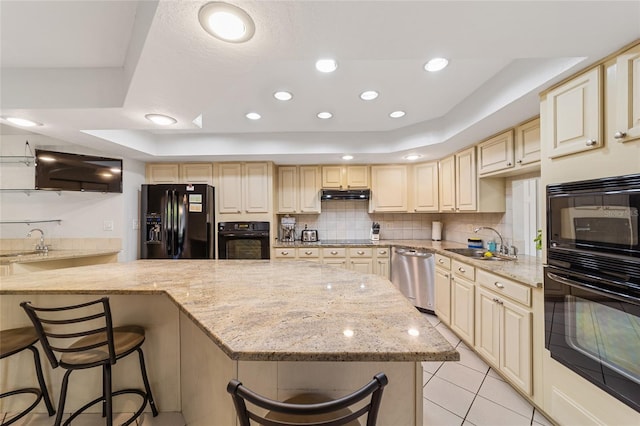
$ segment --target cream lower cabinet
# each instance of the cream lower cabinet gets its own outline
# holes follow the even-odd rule
[[[435,256],[436,261],[435,276],[435,285],[434,289],[435,295],[434,312],[443,323],[450,326],[451,322],[451,271],[450,273],[451,262],[450,258],[437,254]]]
[[[343,268],[348,269],[347,256],[347,252],[346,248],[335,247],[333,248],[321,248],[322,258],[322,264],[328,264],[342,267]]]
[[[374,273],[385,278],[390,279],[390,247],[380,247],[375,249]]]
[[[532,328],[531,289],[521,284],[495,275],[485,271],[479,270],[477,275],[476,298],[476,332],[475,349],[487,362],[500,371],[510,382],[528,395],[532,395]]]
[[[274,253],[275,258],[280,260],[285,259],[294,259],[305,260],[315,262],[321,262],[320,249],[316,247],[297,247],[285,248],[279,247],[281,248],[275,248]]]
[[[301,259],[326,264],[333,265],[367,274],[376,274],[388,279],[390,270],[390,249],[388,246],[378,247],[326,247],[322,248],[316,247],[278,247],[274,249],[274,257],[279,260],[288,259]]]
[[[475,320],[475,302],[475,285],[474,281],[475,277],[475,268],[467,264],[454,260],[452,262],[451,293],[451,321],[450,328],[463,340],[468,344],[474,346]]]
[[[374,269],[373,248],[363,248],[349,248],[348,250],[349,262],[348,260],[349,269],[363,273],[370,274],[374,273]]]

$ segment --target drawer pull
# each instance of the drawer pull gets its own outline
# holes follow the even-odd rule
[[[503,284],[499,282],[495,282],[494,284],[496,287],[501,289],[505,287],[504,286]]]
[[[441,264],[444,264],[446,262],[442,259],[440,259],[437,261]]]
[[[360,255],[364,255],[364,251],[357,251],[357,254]]]
[[[585,144],[587,145],[585,146],[595,146],[597,143],[598,142],[594,139],[589,139],[591,140],[587,140]]]
[[[387,254],[387,251],[386,250],[382,250],[378,252],[380,253],[379,254],[383,255]]]
[[[460,267],[458,269],[459,272],[463,273],[467,272],[466,271],[464,268]]]
[[[305,254],[307,255],[311,255],[314,253],[311,251],[306,251]]]
[[[287,251],[282,251],[281,254],[286,256],[287,255],[290,253]]]
[[[336,255],[339,253],[336,251],[331,251],[330,254],[332,255]]]

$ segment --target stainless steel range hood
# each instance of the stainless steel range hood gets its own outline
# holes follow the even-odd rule
[[[370,196],[370,189],[354,190],[355,189],[343,190],[323,189],[321,195],[321,200],[325,201],[332,200],[369,200]]]

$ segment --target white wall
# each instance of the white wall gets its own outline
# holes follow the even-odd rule
[[[138,216],[138,206],[140,184],[144,183],[144,164],[137,161],[124,159],[123,164],[123,194],[112,194],[65,191],[60,193],[48,191],[32,191],[27,194],[19,191],[0,191],[0,222],[28,220],[44,220],[59,219],[61,223],[15,224],[0,223],[0,238],[25,238],[28,231],[33,228],[41,228],[45,234],[45,240],[71,238],[120,238],[122,242],[122,251],[119,256],[120,261],[134,260],[137,256],[138,231],[133,229],[133,222]],[[86,150],[70,143],[39,135],[1,135],[0,156],[25,155],[25,141],[28,141],[32,149],[43,148],[65,152],[109,156],[100,152]],[[0,169],[0,188],[19,188],[30,189],[34,188],[34,167],[18,163],[2,163]],[[108,231],[104,229],[104,221],[113,221],[113,231]]]

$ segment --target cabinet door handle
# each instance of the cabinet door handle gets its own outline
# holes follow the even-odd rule
[[[597,141],[594,139],[590,139],[586,141],[586,146],[592,146],[596,145]]]
[[[504,286],[503,284],[499,282],[495,282],[494,284],[496,287],[501,289],[505,287]]]
[[[622,139],[626,137],[627,135],[627,133],[623,131],[618,131],[614,134],[614,138],[617,139]]]
[[[522,162],[521,158],[520,160],[517,160],[518,165],[519,164],[523,163]]]
[[[449,278],[449,274],[444,274],[445,279],[446,278]]]
[[[305,254],[308,255],[312,255],[313,252],[311,251],[306,251]]]
[[[466,271],[464,268],[460,267],[458,269],[459,272],[463,273],[467,272]]]
[[[507,164],[508,167],[512,166],[512,164],[513,163],[509,162]]]
[[[331,251],[330,254],[332,255],[336,255],[339,253],[336,251]]]

